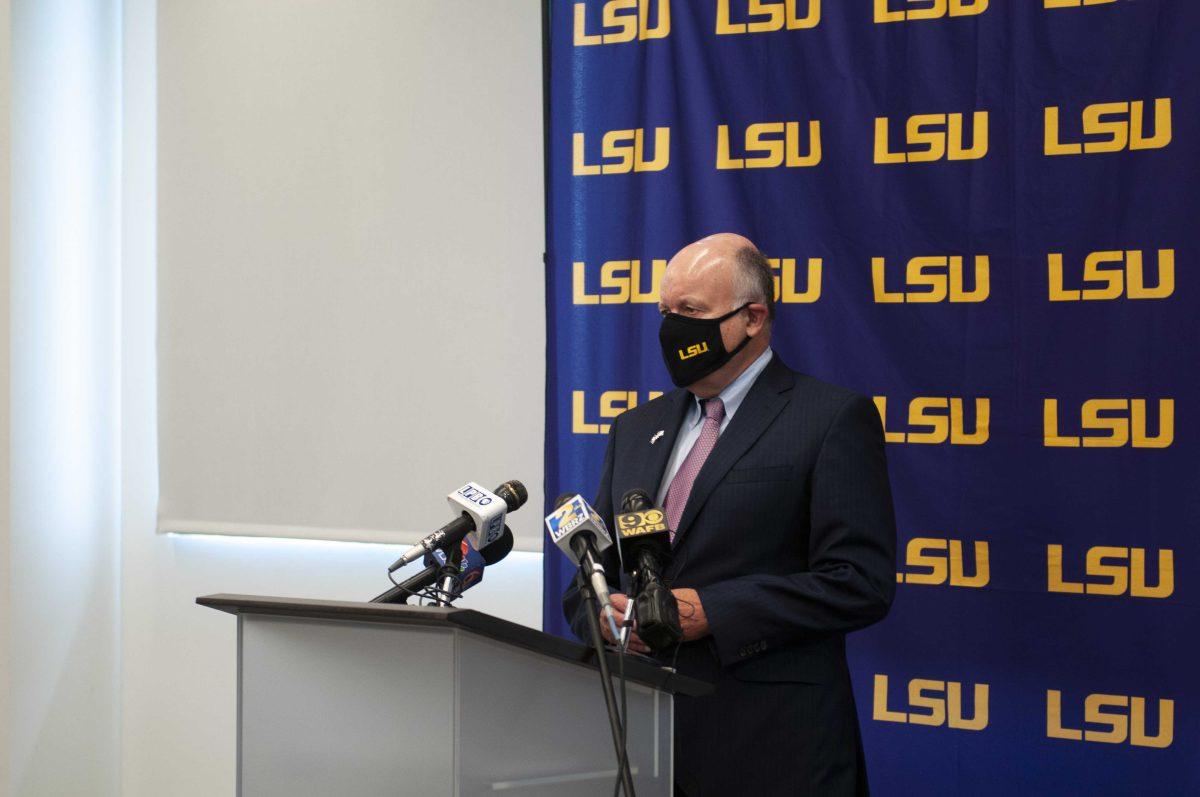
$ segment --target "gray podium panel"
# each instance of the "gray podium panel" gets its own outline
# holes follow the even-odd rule
[[[246,797],[423,794],[453,794],[447,777],[453,770],[454,733],[454,699],[452,663],[453,639],[450,630],[255,615],[239,617],[239,794]]]
[[[552,795],[589,795],[612,797],[617,771],[600,679],[596,672],[456,631],[459,693],[459,794]],[[627,682],[627,744],[637,795],[671,795],[672,695]]]
[[[213,596],[200,602],[239,616],[238,792],[246,797],[396,795],[612,795],[616,766],[598,673],[579,646],[467,610],[392,607],[235,596]],[[706,685],[642,663],[629,662],[635,678],[628,683],[628,744],[637,792],[642,797],[670,795],[672,779],[672,696],[667,687],[699,693]]]

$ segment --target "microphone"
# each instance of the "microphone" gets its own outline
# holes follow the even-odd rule
[[[456,519],[427,536],[407,551],[388,568],[389,574],[437,549],[455,545],[469,535],[477,551],[481,551],[499,539],[503,533],[506,512],[514,512],[527,501],[527,491],[523,484],[516,480],[510,480],[499,486],[493,493],[471,482],[446,497],[451,508],[460,513]]]
[[[449,606],[455,598],[462,594],[460,585],[464,579],[471,578],[476,580],[482,578],[483,564],[482,556],[471,546],[469,540],[465,539],[458,545],[445,549],[437,549],[431,554],[427,554],[424,559],[426,565],[436,564],[440,566],[439,573],[440,581],[436,594],[436,606]]]
[[[556,501],[556,509],[545,518],[545,525],[552,540],[582,571],[585,578],[589,580],[610,626],[614,640],[620,638],[612,605],[606,576],[599,554],[611,546],[612,541],[603,520],[581,495],[563,494]]]
[[[459,567],[455,597],[482,580],[485,566],[492,565],[506,557],[512,550],[514,543],[512,532],[506,524],[501,538],[481,551],[476,551],[469,540],[464,539],[460,545],[462,557]],[[435,565],[444,569],[448,561],[446,553],[443,549],[437,549],[431,554],[427,554],[424,560],[426,566]]]
[[[483,569],[502,560],[511,552],[514,542],[512,533],[507,524],[500,539],[482,551],[475,551],[466,540],[461,543],[465,550],[458,577],[459,582],[458,595],[482,580]],[[445,552],[437,548],[433,554],[426,555],[425,568],[408,579],[371,599],[371,603],[405,603],[410,596],[422,591],[435,583],[441,573],[445,563]]]
[[[634,598],[632,602],[637,616],[637,631],[640,637],[653,652],[660,653],[676,645],[682,638],[677,598],[661,581],[661,575],[671,558],[670,533],[663,510],[654,506],[647,492],[640,489],[632,489],[622,497],[622,513],[616,518],[619,547],[625,571],[632,575]]]
[[[501,538],[481,551],[476,551],[467,538],[462,541],[456,556],[449,556],[445,549],[437,549],[431,554],[426,554],[424,565],[439,565],[442,579],[437,604],[447,607],[467,589],[482,580],[485,566],[504,558],[512,549],[514,540],[511,531],[506,524]]]

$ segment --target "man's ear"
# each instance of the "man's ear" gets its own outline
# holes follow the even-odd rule
[[[765,326],[768,313],[766,306],[759,303],[752,303],[747,308],[750,318],[747,328],[747,333],[753,337],[758,335]]]

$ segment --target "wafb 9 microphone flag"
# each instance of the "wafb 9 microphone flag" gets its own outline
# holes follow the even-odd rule
[[[722,230],[746,234],[772,261],[778,303],[773,348],[790,367],[873,397],[883,422],[898,525],[897,597],[885,621],[848,637],[848,653],[873,790],[880,794],[1200,794],[1200,436],[1200,300],[1200,2],[1179,0],[552,0],[549,11],[546,494],[596,491],[611,419],[671,388],[658,346],[658,291],[667,260],[686,243]],[[546,546],[544,628],[570,636],[559,599],[574,570],[553,546]]]

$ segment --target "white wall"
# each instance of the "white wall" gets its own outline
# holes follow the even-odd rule
[[[544,346],[540,18],[538,0],[355,0],[351,2],[297,2],[293,0],[169,0],[158,4],[158,226],[160,530],[413,543],[448,517],[444,495],[470,479],[491,487],[514,477],[526,482],[530,506],[542,506]],[[510,522],[518,550],[541,551],[542,527],[527,509]]]
[[[156,534],[158,448],[156,434],[157,101],[156,54],[156,0],[15,0],[1,0],[0,42],[13,42],[11,84],[7,53],[0,60],[0,113],[6,118],[12,85],[12,175],[8,174],[8,127],[0,133],[0,240],[7,240],[11,184],[11,251],[0,251],[0,446],[10,454],[0,462],[0,508],[0,651],[0,792],[16,795],[217,795],[233,793],[235,765],[235,619],[193,604],[199,594],[231,592],[363,600],[386,588],[385,566],[398,555],[395,546]],[[536,628],[541,616],[541,556],[515,551],[460,602]],[[541,340],[531,342],[521,378],[535,383],[533,415],[541,416]],[[530,319],[543,318],[540,266],[533,264],[539,289],[511,298]],[[540,198],[519,210],[541,220]],[[495,66],[463,61],[463,72]],[[540,427],[527,432],[540,450]],[[536,157],[527,168],[540,172],[540,153]],[[473,218],[456,222],[471,230]]]
[[[233,793],[235,765],[235,618],[193,604],[198,595],[223,592],[362,600],[386,589],[385,567],[399,553],[396,547],[363,544],[154,534],[157,488],[155,373],[156,172],[155,97],[172,87],[155,83],[155,0],[124,0],[123,207],[121,494],[121,751],[122,795],[206,797]],[[514,552],[460,602],[530,626],[541,626],[541,555]],[[530,318],[543,318],[543,296],[537,291],[520,298]],[[539,370],[544,355],[536,344],[525,358]],[[540,417],[541,370],[537,371],[537,413]],[[463,63],[463,70],[488,69],[488,64]],[[541,202],[526,211],[541,219]],[[522,514],[539,512],[532,500]],[[459,220],[464,229],[473,226],[470,218]],[[206,32],[200,27],[193,34],[201,41]],[[540,160],[528,167],[541,171]]]
[[[9,703],[8,698],[10,673],[9,616],[10,573],[9,562],[10,537],[9,498],[9,388],[9,286],[10,282],[9,247],[3,244],[0,248],[0,586],[0,636],[0,796],[9,794]],[[9,242],[10,148],[10,62],[8,45],[10,41],[10,0],[0,0],[0,112],[0,172],[0,242]]]
[[[119,5],[114,1],[18,0],[12,5],[11,276],[11,466],[9,666],[9,777],[13,794],[116,794],[119,780],[118,703],[118,424],[117,289],[119,273],[119,35]]]

